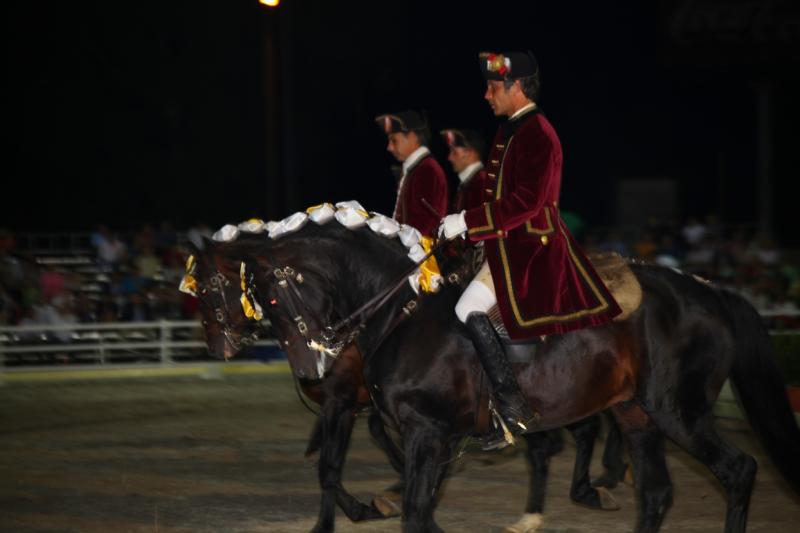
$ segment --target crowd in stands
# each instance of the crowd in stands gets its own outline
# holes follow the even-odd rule
[[[202,250],[204,237],[211,237],[211,229],[201,224],[179,233],[166,222],[157,227],[145,226],[130,235],[121,236],[103,225],[91,234],[88,262],[82,263],[59,262],[57,258],[42,256],[34,257],[15,247],[14,235],[0,229],[0,325],[35,325],[193,319],[198,318],[197,299],[177,291],[184,269],[189,241]],[[626,257],[680,269],[740,292],[760,310],[779,315],[768,319],[772,327],[800,327],[797,316],[800,302],[800,269],[772,240],[746,228],[723,226],[711,215],[705,219],[690,218],[680,224],[652,221],[635,232],[611,231],[586,231],[575,221],[569,222],[587,251],[615,251]]]
[[[132,234],[124,237],[105,226],[98,227],[89,238],[90,250],[76,252],[73,256],[44,254],[35,256],[16,249],[14,237],[7,232],[0,233],[0,325],[38,325],[192,319],[198,318],[196,299],[177,290],[188,254],[187,241],[202,249],[204,237],[211,238],[211,229],[200,225],[180,234],[165,222],[157,228],[145,226]]]
[[[788,250],[781,249],[773,238],[745,226],[723,226],[713,214],[703,218],[691,217],[681,223],[652,220],[625,239],[618,231],[610,231],[603,234],[587,234],[583,243],[588,251],[615,251],[626,257],[681,270],[739,293],[751,302],[765,317],[765,322],[776,328],[800,328],[800,281],[799,258]]]

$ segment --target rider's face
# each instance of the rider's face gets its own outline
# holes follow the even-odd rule
[[[487,80],[487,89],[484,96],[491,108],[495,116],[509,116],[513,114],[514,108],[512,97],[513,91],[518,90],[518,80],[507,90],[503,81]]]
[[[453,169],[457,174],[470,165],[472,161],[470,150],[462,147],[454,146],[449,149],[448,160],[451,164]]]
[[[418,138],[415,133],[411,132],[407,134],[400,132],[389,133],[388,136],[387,150],[394,156],[397,161],[402,162],[406,160],[420,145],[419,144]]]

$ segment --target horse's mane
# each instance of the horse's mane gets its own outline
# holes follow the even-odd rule
[[[271,241],[277,244],[291,236],[298,238],[338,239],[354,237],[386,244],[380,247],[393,255],[405,250],[407,254],[414,245],[420,241],[421,235],[417,229],[375,212],[367,212],[356,201],[338,202],[335,206],[327,203],[310,208],[304,212],[297,212],[279,221],[264,222],[259,219],[250,219],[237,225],[227,224],[214,233],[213,240],[218,242],[239,243],[245,247],[260,243]],[[314,217],[314,213],[327,209],[328,216]],[[401,237],[402,233],[406,236],[405,241]]]
[[[367,212],[356,202],[339,202],[335,207],[331,204],[323,204],[302,212],[298,212],[280,221],[266,223],[257,219],[251,219],[235,226],[230,224],[224,226],[214,234],[217,249],[234,256],[246,254],[280,254],[284,251],[296,250],[299,244],[304,250],[316,251],[320,272],[335,270],[333,264],[343,264],[358,257],[363,262],[368,262],[387,272],[397,272],[399,267],[406,268],[425,255],[426,250],[423,244],[423,238],[418,230],[375,212]],[[417,290],[415,277],[411,287]]]

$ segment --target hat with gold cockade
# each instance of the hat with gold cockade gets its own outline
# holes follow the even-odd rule
[[[521,52],[514,51],[505,53],[485,52],[479,53],[479,60],[482,73],[486,80],[504,81],[535,76],[539,75],[539,64],[531,51]]]

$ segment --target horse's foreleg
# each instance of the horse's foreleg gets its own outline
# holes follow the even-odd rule
[[[571,499],[576,503],[593,509],[618,510],[619,506],[606,488],[594,488],[590,483],[589,471],[595,443],[600,429],[601,421],[598,414],[567,426],[576,443],[576,456],[570,493]]]
[[[321,418],[318,417],[315,423],[310,436],[304,455],[308,457],[319,451],[321,445],[322,439],[322,427]]]
[[[673,489],[665,461],[664,437],[646,412],[633,401],[615,405],[612,410],[621,430],[627,438],[634,469],[635,486],[637,491],[639,509],[635,533],[653,533],[659,530],[666,512],[672,503]]]
[[[511,533],[531,533],[537,530],[543,523],[543,509],[547,480],[549,472],[549,465],[550,457],[561,450],[562,444],[557,430],[549,432],[526,433],[522,435],[527,444],[525,455],[529,465],[529,483],[528,494],[524,515],[515,523],[506,527],[505,531]]]
[[[318,472],[320,485],[322,490],[322,499],[318,521],[313,530],[315,533],[333,531],[335,518],[335,504],[339,505],[349,519],[355,521],[382,518],[382,514],[375,508],[361,503],[348,493],[341,484],[341,475],[355,419],[355,408],[337,401],[327,401],[323,406],[321,418],[322,432],[322,440]]]
[[[441,432],[419,421],[404,432],[405,462],[405,485],[402,514],[403,529],[404,533],[436,533],[442,531],[434,521],[433,515],[437,502],[438,491],[446,474],[451,454],[451,449]]]
[[[377,441],[381,448],[385,453],[390,463],[397,473],[402,475],[404,471],[404,464],[401,452],[395,443],[387,433],[381,416],[379,412],[373,410],[370,414],[368,420],[369,431],[372,437]]]
[[[399,516],[401,512],[402,497],[404,488],[403,472],[404,466],[402,455],[396,444],[387,433],[380,413],[372,410],[368,419],[369,430],[371,435],[385,453],[391,465],[401,476],[399,480],[379,494],[373,500],[373,505],[386,517]]]

